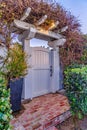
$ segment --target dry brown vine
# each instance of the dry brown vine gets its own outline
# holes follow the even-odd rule
[[[62,34],[66,36],[67,40],[67,41],[63,47],[61,48],[60,49],[61,58],[65,66],[66,65],[70,64],[75,61],[80,62],[80,58],[82,54],[82,47],[83,49],[81,42],[82,44],[82,35],[80,31],[80,25],[77,19],[69,12],[68,12],[61,6],[57,3],[50,0],[48,2],[45,0],[4,0],[0,0],[0,33],[7,35],[7,33],[10,31],[5,27],[8,25],[10,25],[14,19],[20,19],[23,14],[24,10],[28,7],[30,7],[32,10],[29,17],[25,20],[30,23],[35,24],[37,20],[39,20],[42,16],[46,14],[48,16],[48,20],[50,20],[59,21],[60,23],[56,29],[54,31],[56,32],[62,28],[63,27],[67,25],[68,26],[68,30],[64,33]],[[7,25],[3,27],[8,30],[7,32],[2,29],[3,24],[5,25]],[[46,25],[46,21],[42,26],[44,27]]]

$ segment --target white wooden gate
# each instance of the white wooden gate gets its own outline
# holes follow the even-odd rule
[[[59,65],[58,52],[56,51],[52,51],[48,49],[50,48],[38,47],[30,47],[28,43],[25,44],[25,49],[24,49],[27,53],[28,54],[32,56],[30,57],[28,62],[31,67],[32,68],[29,68],[27,76],[24,79],[24,84],[23,93],[22,97],[25,99],[27,99],[35,97],[46,94],[52,92],[56,92],[59,88],[59,76],[58,78],[59,74],[59,67],[58,63]]]
[[[49,49],[44,48],[40,47],[36,47],[32,48],[32,65],[33,73],[32,77],[33,75],[32,89],[32,93],[33,97],[34,97],[45,94],[50,92],[50,56]]]

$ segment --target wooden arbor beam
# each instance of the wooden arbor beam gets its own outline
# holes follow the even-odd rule
[[[68,26],[66,26],[62,28],[60,32],[65,32],[68,28]]]
[[[23,34],[20,34],[18,37],[19,41],[23,41],[25,39],[29,40],[35,37],[36,33],[36,29],[32,28],[31,28],[28,30],[23,32]]]
[[[50,47],[54,47],[55,48],[61,46],[63,46],[66,41],[66,39],[65,38],[61,38],[61,39],[48,42],[48,44]]]
[[[52,23],[54,24],[50,27],[49,28],[48,30],[52,30],[56,28],[59,24],[59,21],[54,22],[56,23]]]
[[[42,16],[37,22],[36,25],[38,26],[42,24],[46,21],[47,17],[47,15]]]
[[[36,38],[37,38],[48,41],[48,45],[51,47],[55,47],[54,48],[64,44],[66,41],[65,37],[59,33],[64,32],[68,29],[68,26],[63,27],[60,31],[61,32],[56,33],[52,31],[54,29],[58,26],[59,22],[60,21],[53,22],[52,25],[47,29],[49,30],[45,30],[39,26],[42,24],[46,21],[47,17],[47,15],[42,16],[36,23],[35,25],[27,23],[28,22],[24,22],[24,21],[29,15],[31,11],[31,8],[28,7],[25,11],[21,19],[20,20],[16,20],[16,18],[13,23],[13,31],[15,31],[19,30],[18,32],[19,34],[22,30],[23,31],[21,35],[20,33],[19,40],[27,39],[31,39],[35,37]]]
[[[25,11],[21,19],[19,20],[23,21],[28,17],[31,11],[31,8],[29,6]]]
[[[18,20],[14,20],[14,26],[16,26],[16,27],[25,31],[27,32],[25,33],[29,33],[31,30],[35,30],[35,32],[36,36],[35,34],[36,38],[38,38],[42,39],[43,36],[43,40],[45,40],[49,41],[51,38],[51,40],[55,40],[59,39],[63,37],[63,35],[56,33],[52,31],[48,31],[50,30],[46,31],[41,28],[37,28],[33,25],[25,22],[23,21]],[[27,36],[28,36],[28,35],[27,34]]]
[[[18,20],[15,19],[13,23],[14,26],[19,29],[25,30],[29,30],[31,26],[32,27],[36,27],[35,26],[26,22]]]

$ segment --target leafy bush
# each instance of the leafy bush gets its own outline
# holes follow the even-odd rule
[[[12,118],[11,113],[12,112],[10,106],[10,90],[6,88],[6,81],[5,80],[1,75],[0,73],[0,130],[11,130],[11,127],[9,123],[11,119]]]
[[[27,60],[27,56],[24,51],[23,52],[22,46],[17,43],[13,45],[12,45],[7,52],[7,54],[3,61],[2,71],[6,78],[8,80],[16,78],[19,78],[26,75],[27,73],[27,67],[28,69]]]
[[[71,66],[70,66],[65,70],[64,75],[65,73],[64,85],[66,90],[66,94],[69,100],[69,101],[71,107],[71,111],[73,116],[77,116],[79,119],[82,118],[83,115],[87,114],[87,66],[81,65],[73,65]]]

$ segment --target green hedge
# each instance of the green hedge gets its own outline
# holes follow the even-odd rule
[[[67,97],[68,97],[71,108],[71,111],[73,115],[77,115],[80,119],[82,116],[83,115],[87,114],[87,66],[81,65],[73,65],[68,67],[67,67],[65,71],[64,72],[64,84],[66,92]]]
[[[0,75],[0,130],[11,130],[12,129],[10,125],[10,123],[9,123],[12,118],[11,114],[12,112],[10,106],[10,90],[6,88],[6,82],[4,78]]]

